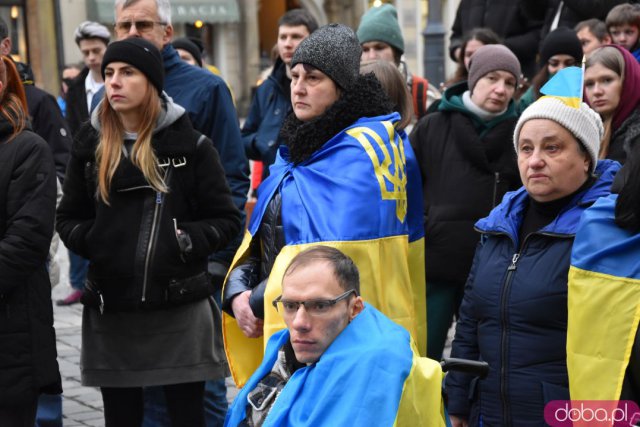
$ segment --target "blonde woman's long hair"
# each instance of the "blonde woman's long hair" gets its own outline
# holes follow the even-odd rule
[[[23,85],[14,63],[8,56],[2,56],[0,63],[0,80],[3,86],[2,92],[0,94],[0,114],[6,118],[12,126],[12,133],[6,142],[13,140],[17,135],[25,129],[28,116],[28,111],[25,92]]]
[[[168,193],[168,188],[165,183],[158,164],[157,159],[152,147],[152,134],[161,110],[161,103],[156,88],[147,80],[146,94],[140,106],[142,117],[138,132],[138,137],[133,146],[130,156],[132,163],[141,170],[144,176],[153,189],[162,193]],[[124,142],[124,127],[119,117],[108,101],[105,91],[105,96],[98,112],[101,125],[100,138],[96,151],[96,160],[98,167],[98,192],[100,197],[105,204],[109,205],[109,195],[112,179],[122,157],[122,149]]]

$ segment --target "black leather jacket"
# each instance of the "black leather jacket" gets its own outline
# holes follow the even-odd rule
[[[64,186],[64,194],[57,213],[57,229],[66,246],[91,261],[88,273],[88,287],[98,299],[97,304],[102,308],[115,311],[159,308],[163,306],[188,302],[189,293],[197,292],[199,298],[208,292],[206,275],[208,255],[222,248],[239,232],[241,215],[233,203],[219,158],[211,142],[193,129],[185,113],[168,126],[154,133],[152,145],[165,174],[165,182],[171,190],[167,194],[158,193],[151,188],[140,171],[128,157],[121,159],[112,180],[109,197],[110,205],[96,199],[95,148],[98,142],[98,132],[88,123],[81,129],[75,142]],[[90,306],[96,303],[83,298],[83,303]]]
[[[252,291],[249,302],[254,315],[259,318],[264,318],[264,293],[271,270],[280,251],[285,245],[285,241],[281,213],[281,195],[278,190],[268,205],[257,234],[253,239],[250,248],[250,255],[245,261],[234,268],[231,272],[224,289],[222,307],[229,315],[233,316],[231,305],[233,299],[239,294],[248,290]]]

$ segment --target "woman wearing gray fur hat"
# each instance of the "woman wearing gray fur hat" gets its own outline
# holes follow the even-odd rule
[[[224,288],[223,308],[229,316],[225,316],[225,342],[229,363],[237,383],[241,385],[260,363],[264,339],[286,326],[270,302],[279,292],[283,271],[289,260],[307,244],[321,242],[339,247],[356,261],[363,282],[362,294],[365,300],[402,325],[413,335],[423,355],[425,346],[424,274],[422,270],[422,210],[416,161],[403,131],[397,131],[394,125],[401,119],[398,113],[392,113],[392,104],[373,74],[359,75],[360,45],[354,31],[343,25],[331,24],[317,30],[300,44],[291,62],[293,113],[285,121],[282,131],[286,146],[280,148],[269,177],[258,190],[258,199],[247,235]],[[255,349],[256,359],[247,364],[249,349]]]
[[[425,211],[425,260],[427,283],[428,319],[428,356],[437,360],[441,358],[448,330],[461,302],[463,289],[479,237],[472,225],[499,203],[505,192],[518,188],[521,184],[511,143],[512,134],[517,118],[513,96],[520,73],[520,65],[515,55],[503,45],[485,45],[475,52],[471,60],[468,81],[453,86],[446,91],[437,112],[427,116],[416,125],[410,137],[421,170]]]
[[[486,217],[475,223],[475,229],[482,235],[465,288],[451,356],[488,362],[491,368],[486,379],[474,382],[466,375],[453,372],[447,376],[448,411],[454,427],[483,425],[502,426],[545,426],[545,405],[552,400],[569,400],[566,359],[567,329],[567,283],[573,243],[581,214],[599,198],[609,195],[613,177],[621,165],[611,160],[597,160],[603,128],[599,115],[583,103],[578,109],[568,106],[557,98],[543,97],[525,110],[516,125],[513,137],[519,172],[524,186],[516,191],[507,193],[500,204]]]

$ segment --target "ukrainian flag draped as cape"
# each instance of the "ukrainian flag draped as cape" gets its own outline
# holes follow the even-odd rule
[[[275,401],[264,423],[264,427],[283,426],[346,426],[361,427],[380,426],[434,427],[445,426],[441,393],[442,370],[436,361],[418,356],[412,339],[405,329],[392,322],[372,307],[365,303],[365,308],[338,336],[316,363],[298,369],[289,380]],[[236,397],[226,417],[225,426],[236,426],[245,418],[248,393],[254,389],[260,380],[270,372],[277,358],[278,350],[289,340],[289,331],[285,329],[274,334],[268,342],[263,362]]]
[[[640,319],[640,234],[633,234],[617,226],[614,221],[616,194],[598,201],[584,213],[575,239],[569,276],[567,360],[571,396],[571,400],[602,400],[617,401],[621,393],[623,381]]]
[[[264,297],[265,304],[264,337],[255,340],[245,337],[234,319],[225,313],[222,318],[225,347],[231,372],[238,387],[242,387],[261,362],[264,348],[271,335],[286,327],[282,319],[270,302],[281,294],[281,284],[284,271],[293,257],[308,247],[319,243],[337,248],[352,258],[360,271],[361,293],[364,299],[410,332],[417,344],[421,355],[426,355],[426,298],[424,268],[423,213],[420,176],[415,156],[404,132],[397,132],[393,125],[400,118],[397,113],[384,116],[360,119],[327,142],[306,161],[297,165],[288,162],[288,148],[281,146],[269,176],[260,187],[260,196],[254,209],[249,228],[232,264],[232,269],[247,257],[251,239],[256,235],[268,204],[276,192],[280,191],[282,202],[281,212],[286,244],[277,257],[269,277]]]

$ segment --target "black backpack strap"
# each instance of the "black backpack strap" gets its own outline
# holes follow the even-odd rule
[[[170,167],[174,168],[174,173],[177,177],[181,188],[187,199],[191,211],[195,218],[198,212],[198,202],[196,190],[197,186],[195,167],[181,167],[179,159],[172,158]],[[193,153],[186,161],[194,161],[195,157],[197,154],[197,148],[206,140],[206,136],[194,130],[192,137],[198,137],[196,144],[196,148]]]

